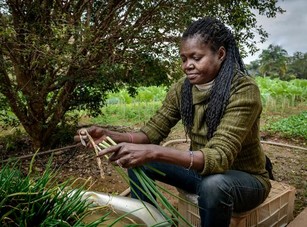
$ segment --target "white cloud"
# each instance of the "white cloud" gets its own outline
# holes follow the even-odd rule
[[[247,63],[258,58],[259,54],[271,44],[275,45],[279,45],[288,52],[289,55],[291,55],[295,52],[299,51],[305,53],[307,52],[307,0],[285,0],[283,1],[279,0],[277,4],[287,11],[283,14],[279,14],[274,18],[269,18],[262,16],[257,16],[258,24],[263,26],[264,29],[269,33],[269,37],[265,43],[258,45],[259,51],[252,56],[249,56],[244,59],[244,62]]]

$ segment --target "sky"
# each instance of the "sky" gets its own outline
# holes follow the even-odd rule
[[[256,46],[261,50],[257,52],[252,56],[249,56],[243,59],[246,64],[250,64],[250,61],[256,60],[261,53],[263,49],[267,49],[270,44],[276,45],[280,46],[287,51],[289,56],[298,51],[305,53],[307,53],[307,0],[278,0],[277,5],[287,11],[282,14],[277,14],[276,18],[267,18],[264,16],[257,16],[257,21],[259,25],[262,25],[265,30],[269,33],[269,37],[265,43],[260,43]]]

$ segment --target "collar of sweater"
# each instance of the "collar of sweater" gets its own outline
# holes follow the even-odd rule
[[[213,86],[214,82],[214,80],[213,80],[209,82],[208,83],[195,85],[199,91],[204,91],[208,90]]]

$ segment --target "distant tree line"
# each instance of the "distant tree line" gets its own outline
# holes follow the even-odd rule
[[[287,51],[280,46],[271,44],[267,49],[263,50],[258,59],[249,63],[247,67],[250,74],[256,76],[260,76],[274,78],[278,78],[282,80],[301,79],[307,79],[307,53],[295,52],[292,57],[288,55]]]

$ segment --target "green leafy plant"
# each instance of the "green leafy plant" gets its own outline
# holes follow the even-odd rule
[[[25,175],[19,170],[18,163],[11,162],[4,165],[0,172],[0,225],[3,226],[95,226],[105,221],[106,217],[104,216],[90,223],[85,224],[83,220],[91,211],[91,204],[82,198],[83,186],[75,190],[71,190],[72,186],[74,182],[68,180],[60,184],[56,183],[56,172],[51,170],[51,161],[50,160],[45,171],[41,176],[36,175],[32,172],[33,158],[31,164],[29,173]]]
[[[277,133],[277,132],[282,134],[287,137],[291,137],[298,136],[307,139],[307,111],[304,111],[300,113],[301,114],[291,116],[287,118],[281,119],[267,126],[266,129],[267,130],[271,132]]]
[[[30,141],[27,139],[27,135],[18,128],[17,128],[13,130],[13,131],[6,135],[6,134],[1,136],[0,139],[0,145],[1,143],[3,147],[3,151],[8,151],[8,152],[19,149],[20,150],[21,150],[27,146],[28,146]]]
[[[127,184],[131,183],[141,191],[155,206],[158,210],[172,226],[179,222],[183,222],[190,225],[186,219],[182,216],[174,206],[170,203],[162,192],[163,191],[179,199],[182,199],[172,193],[168,190],[156,184],[152,179],[148,177],[140,167],[136,167],[132,169],[134,173],[141,185],[141,187],[135,182],[131,179],[129,177],[127,173],[121,166],[112,165],[119,174],[127,183]],[[109,137],[106,137],[107,141],[103,141],[97,145],[96,145],[94,141],[87,131],[84,129],[80,131],[80,139],[82,144],[86,145],[85,141],[84,141],[82,136],[86,135],[89,140],[94,148],[97,157],[100,147],[104,149],[113,146],[117,144]],[[153,170],[162,175],[165,174],[160,171],[149,166],[147,167]],[[98,166],[101,170],[100,162],[101,163],[100,158],[97,158],[97,162]],[[109,158],[106,154],[105,157],[108,161]],[[131,190],[135,190],[132,187]],[[145,202],[144,204],[145,208],[146,208]],[[139,198],[141,202],[143,201]]]
[[[18,119],[12,111],[10,107],[9,106],[7,98],[2,94],[0,92],[0,123],[3,128],[16,127],[19,125],[20,125],[20,123]]]
[[[307,81],[305,80],[297,79],[289,81],[283,81],[279,79],[272,79],[265,77],[256,77],[256,81],[259,87],[261,92],[262,102],[266,108],[280,108],[284,109],[285,105],[288,106],[293,106],[306,102],[307,98],[307,89],[306,91]]]
[[[119,119],[120,119],[129,125],[133,125],[146,122],[158,109],[161,105],[164,98],[166,94],[166,87],[162,86],[150,86],[148,87],[140,87],[136,89],[136,93],[134,96],[130,96],[127,89],[122,89],[117,92],[108,93],[108,97],[106,103],[108,104],[102,108],[102,115],[96,117],[91,119],[92,122],[98,124],[117,124]]]

